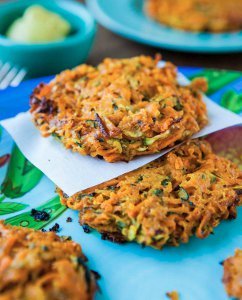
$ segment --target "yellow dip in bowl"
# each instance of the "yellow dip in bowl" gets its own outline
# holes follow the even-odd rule
[[[70,33],[71,29],[71,25],[62,17],[58,14],[52,12],[39,5],[32,5],[26,9],[23,16],[14,21],[7,31],[6,36],[11,39],[18,42],[25,43],[44,43],[62,40]]]

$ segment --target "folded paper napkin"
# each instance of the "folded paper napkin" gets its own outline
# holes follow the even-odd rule
[[[70,196],[79,191],[101,183],[138,168],[163,155],[170,150],[165,150],[158,154],[150,155],[137,158],[128,163],[124,162],[108,163],[103,160],[86,156],[82,156],[78,153],[74,153],[70,150],[66,150],[63,145],[52,137],[43,138],[32,122],[30,112],[20,114],[13,118],[2,121],[1,124],[10,134],[20,149],[30,162],[37,167],[59,187]],[[202,130],[193,137],[200,137],[231,126],[242,124],[242,118],[235,114],[219,106],[204,96],[204,100],[207,106],[209,120],[209,124]],[[188,81],[182,74],[178,74],[178,80],[180,84],[186,85]]]

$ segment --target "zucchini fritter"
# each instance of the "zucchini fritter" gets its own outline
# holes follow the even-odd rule
[[[92,300],[96,289],[95,277],[93,273],[89,271],[85,264],[86,259],[81,250],[80,245],[70,241],[64,241],[53,232],[46,232],[36,231],[26,228],[9,226],[0,221],[0,299],[3,300],[64,300]]]
[[[96,67],[82,65],[72,70],[67,70],[63,72],[47,85],[42,84],[35,89],[31,97],[31,110],[35,124],[44,136],[53,135],[58,138],[66,147],[83,155],[90,155],[94,157],[103,157],[107,162],[130,161],[134,156],[156,153],[167,147],[173,146],[176,142],[184,140],[197,132],[207,124],[207,116],[206,107],[199,89],[204,87],[204,81],[197,81],[188,86],[180,86],[177,82],[177,72],[174,65],[167,63],[164,68],[158,68],[157,64],[161,57],[153,58],[144,56],[127,59],[106,59]]]
[[[80,211],[80,223],[96,229],[103,234],[105,238],[109,238],[115,241],[133,241],[160,249],[166,244],[177,246],[181,243],[187,243],[190,236],[195,235],[199,238],[206,238],[222,220],[236,217],[236,206],[241,198],[242,178],[242,172],[231,162],[214,154],[209,143],[202,140],[192,140],[176,148],[166,155],[136,170],[100,185],[69,197],[59,190],[62,202],[69,207]]]
[[[241,249],[237,249],[234,256],[227,259],[223,262],[224,270],[223,282],[225,286],[225,288],[229,297],[233,297],[239,300],[242,300],[242,251]]]
[[[190,0],[146,0],[146,4],[145,9],[148,15],[159,22],[172,27],[190,31],[201,31],[222,32],[242,29],[242,4],[241,0]]]

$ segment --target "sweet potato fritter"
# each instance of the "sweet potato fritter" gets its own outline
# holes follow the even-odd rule
[[[175,0],[146,0],[146,4],[145,9],[148,15],[159,22],[172,27],[190,31],[206,31],[217,32],[232,31],[242,29],[242,4],[241,0]]]
[[[172,292],[168,292],[166,293],[167,297],[169,297],[170,300],[179,300],[179,295],[177,291],[170,291]]]
[[[195,235],[199,238],[206,238],[220,222],[221,220],[236,217],[236,207],[241,197],[242,172],[231,162],[214,154],[209,144],[202,140],[192,140],[176,148],[166,155],[136,170],[100,185],[69,197],[59,191],[63,203],[69,207],[80,211],[80,224],[86,224],[104,234],[104,238],[109,238],[115,241],[135,241],[143,245],[147,245],[160,249],[166,244],[177,246],[181,243],[187,243],[190,236]]]
[[[94,274],[85,265],[86,258],[83,254],[79,245],[71,241],[64,241],[53,232],[42,232],[20,227],[14,227],[0,223],[0,299],[3,300],[66,300],[92,300],[96,289]]]
[[[225,286],[225,288],[229,297],[233,297],[237,299],[242,300],[242,251],[241,249],[237,249],[234,256],[227,259],[223,262],[224,270],[223,282]]]
[[[203,88],[204,82],[197,82],[185,87],[178,84],[176,79],[177,73],[174,65],[167,63],[164,68],[157,68],[160,57],[154,58],[144,56],[127,59],[106,59],[96,67],[82,65],[72,70],[67,70],[56,77],[53,81],[46,85],[41,85],[34,90],[31,99],[31,110],[35,124],[40,130],[44,136],[53,135],[58,138],[66,147],[85,155],[90,155],[94,157],[103,157],[107,162],[129,161],[135,156],[159,152],[163,148],[174,145],[175,142],[183,140],[197,132],[207,124],[207,113],[199,88]]]

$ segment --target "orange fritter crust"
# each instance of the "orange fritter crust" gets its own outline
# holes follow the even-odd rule
[[[242,251],[241,249],[237,249],[234,256],[227,259],[223,262],[224,270],[223,282],[225,286],[225,288],[229,297],[233,297],[237,299],[242,300]]]
[[[53,232],[42,232],[20,227],[14,227],[0,223],[0,300],[49,300],[47,299],[55,300],[89,300],[93,299],[96,288],[94,275],[85,265],[86,258],[83,254],[79,245],[71,241],[64,241]]]
[[[167,297],[169,297],[170,300],[179,300],[179,295],[177,291],[171,291],[173,292],[168,292],[166,293]]]
[[[172,27],[190,31],[203,31],[220,32],[238,30],[242,28],[242,4],[241,0],[175,0],[146,0],[146,4],[145,9],[148,15],[159,22]]]
[[[41,85],[34,90],[31,99],[31,112],[36,125],[44,136],[53,135],[58,138],[66,147],[83,155],[90,155],[94,157],[103,157],[107,162],[130,161],[133,157],[158,152],[164,148],[173,146],[175,142],[182,141],[197,132],[207,124],[207,112],[199,88],[204,88],[204,82],[198,81],[186,87],[178,85],[176,77],[178,72],[173,64],[167,63],[164,68],[158,68],[157,64],[161,57],[153,58],[144,56],[127,59],[106,59],[96,67],[82,65],[72,70],[67,70],[63,72],[47,85]]]
[[[239,202],[241,196],[242,172],[231,162],[214,154],[209,144],[202,140],[192,140],[176,148],[166,155],[143,167],[98,186],[76,194],[70,198],[59,190],[62,202],[69,207],[80,211],[80,223],[96,229],[104,234],[104,238],[109,238],[115,241],[135,241],[143,245],[148,245],[160,249],[166,244],[177,246],[181,243],[187,243],[190,236],[195,235],[199,238],[206,238],[220,222],[221,220],[236,217],[236,206]]]

